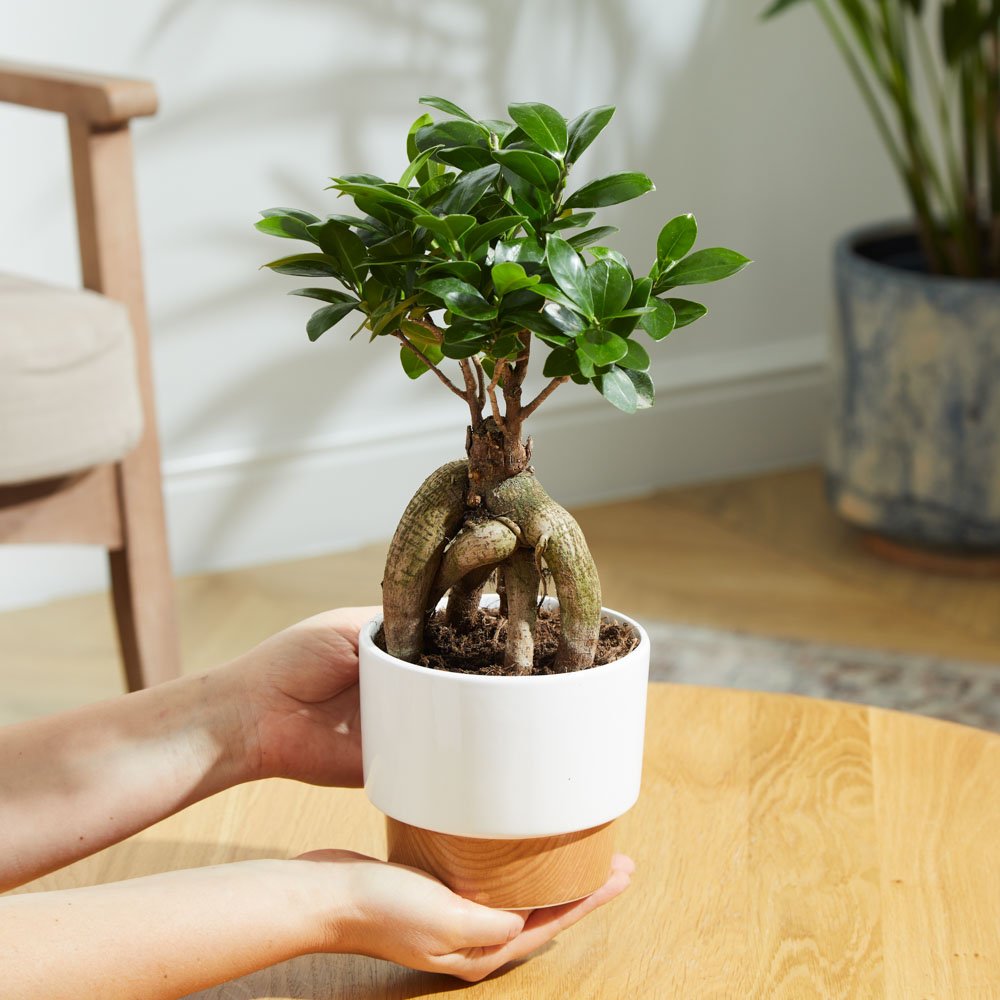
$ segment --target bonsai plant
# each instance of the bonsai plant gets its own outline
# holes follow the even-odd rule
[[[975,548],[1000,547],[1000,398],[996,377],[1000,367],[1000,169],[1000,4],[995,0],[944,0],[933,8],[922,0],[812,0],[862,95],[911,206],[912,222],[905,226],[882,226],[848,235],[837,248],[836,265],[840,328],[835,345],[835,417],[828,460],[828,488],[836,508],[850,521],[900,541]],[[776,0],[764,14],[772,17],[803,0]]]
[[[546,840],[531,856],[576,844],[578,830],[602,827],[635,801],[649,646],[628,652],[644,634],[623,616],[608,613],[605,626],[623,625],[630,638],[618,663],[593,667],[603,621],[599,577],[580,528],[534,476],[525,422],[566,382],[591,387],[626,414],[653,405],[648,347],[704,316],[705,306],[673,294],[673,288],[725,279],[747,265],[747,258],[723,247],[693,251],[698,229],[693,215],[680,215],[662,226],[649,274],[637,277],[623,255],[603,243],[615,227],[593,224],[596,211],[654,190],[645,174],[625,171],[572,188],[567,182],[574,164],[612,119],[613,107],[592,108],[570,121],[539,102],[509,105],[510,121],[478,120],[447,99],[421,98],[445,118],[419,117],[407,134],[407,165],[396,183],[368,173],[333,177],[331,189],[354,202],[355,213],[320,216],[294,209],[270,208],[256,226],[265,233],[314,245],[265,265],[280,274],[334,279],[340,287],[306,287],[292,293],[322,301],[305,326],[313,341],[352,313],[371,341],[397,341],[401,366],[410,379],[430,376],[461,402],[466,420],[465,458],[444,465],[427,477],[404,512],[391,542],[383,582],[384,619],[361,637],[361,672],[366,790],[390,818],[390,854],[420,863],[462,890],[497,905],[523,905],[523,886],[491,889],[443,867],[435,844],[399,829],[393,851],[393,821],[405,821],[411,831],[477,840]],[[487,627],[486,646],[506,632],[497,656],[482,663],[486,677],[429,669],[425,646],[431,631],[452,641],[451,658]],[[629,675],[615,724],[626,729],[616,741],[594,739],[618,682]],[[481,613],[487,581],[497,574],[501,618]],[[526,375],[539,356],[546,383],[530,400],[524,393]],[[555,651],[536,650],[536,631],[545,622],[559,633]],[[559,598],[539,615],[538,594],[544,571]],[[527,758],[511,737],[515,731],[550,750]],[[590,890],[553,886],[548,902]],[[572,802],[565,795],[566,782],[576,777]],[[601,804],[601,781],[614,802]],[[622,774],[614,767],[615,752],[623,753]],[[487,803],[480,794],[484,786],[497,792]],[[605,764],[595,763],[595,747],[603,748]],[[498,871],[495,850],[486,867]]]

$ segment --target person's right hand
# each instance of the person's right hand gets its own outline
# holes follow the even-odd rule
[[[350,851],[330,850],[304,854],[299,860],[334,865],[338,877],[340,902],[335,916],[330,917],[326,950],[367,955],[425,971],[449,974],[470,982],[479,981],[506,964],[526,956],[600,906],[617,896],[628,886],[634,865],[628,857],[615,855],[607,883],[590,896],[572,903],[538,910],[513,912],[488,908],[458,896],[434,878],[413,868],[386,863]]]

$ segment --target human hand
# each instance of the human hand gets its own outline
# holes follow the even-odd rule
[[[362,783],[361,744],[358,679],[358,637],[360,629],[381,610],[377,607],[335,609],[309,618],[272,636],[228,666],[238,687],[241,704],[241,721],[251,778],[286,777],[314,784],[356,787]]]
[[[313,851],[297,860],[333,864],[333,871],[341,883],[331,897],[340,901],[336,914],[328,917],[325,950],[368,955],[424,971],[449,974],[470,982],[479,981],[510,962],[522,959],[626,889],[635,864],[623,855],[615,855],[607,882],[599,890],[582,900],[551,908],[513,912],[485,907],[458,896],[429,875],[412,868],[383,862],[348,851]]]

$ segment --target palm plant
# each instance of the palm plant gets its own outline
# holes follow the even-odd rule
[[[815,4],[860,91],[910,200],[925,261],[932,272],[970,277],[1000,278],[1000,0],[943,0],[933,5],[922,0],[776,0],[764,13],[768,18],[804,1]],[[936,31],[928,24],[936,19]]]
[[[474,624],[485,584],[494,571],[501,577],[509,619],[504,669],[513,674],[532,672],[536,602],[542,565],[551,573],[561,607],[561,641],[554,661],[557,672],[592,666],[600,626],[601,600],[597,571],[576,521],[546,493],[530,470],[531,440],[523,435],[525,421],[565,382],[593,386],[616,408],[631,413],[654,402],[649,355],[638,334],[655,343],[704,316],[705,306],[670,294],[675,287],[721,280],[747,266],[748,258],[725,248],[693,249],[698,229],[693,215],[680,215],[663,226],[649,273],[638,278],[623,255],[602,243],[616,228],[590,225],[598,208],[625,202],[654,189],[649,177],[637,172],[617,173],[566,191],[571,167],[611,120],[613,107],[592,108],[570,121],[545,104],[512,104],[509,121],[479,120],[448,100],[427,96],[420,101],[448,116],[440,122],[425,113],[411,127],[407,141],[408,164],[396,183],[368,173],[334,177],[331,188],[354,202],[358,214],[317,215],[285,207],[266,210],[256,227],[265,234],[309,242],[316,249],[267,263],[277,273],[334,279],[341,287],[307,287],[292,293],[323,301],[305,325],[312,341],[353,312],[373,340],[399,342],[401,367],[412,380],[429,373],[462,402],[467,414],[466,459],[443,465],[424,482],[402,516],[390,548],[383,585],[384,631],[388,653],[413,662],[421,655],[426,618],[446,592],[448,624],[466,632]],[[542,371],[548,382],[531,401],[521,398],[533,351],[547,348]]]

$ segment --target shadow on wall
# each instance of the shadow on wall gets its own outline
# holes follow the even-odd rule
[[[788,189],[774,175],[810,170],[808,143],[784,144],[781,159],[773,155],[778,132],[767,134],[768,113],[788,98],[787,81],[774,72],[759,80],[768,32],[759,26],[757,4],[733,4],[720,0],[677,0],[666,14],[662,0],[640,0],[622,5],[593,0],[558,0],[542,8],[525,0],[495,4],[448,0],[419,4],[403,0],[284,0],[280,7],[300,24],[305,13],[317,34],[330,36],[330,65],[316,69],[289,56],[289,73],[218,86],[152,124],[143,142],[152,153],[182,141],[202,141],[207,129],[220,137],[247,130],[265,134],[295,125],[328,135],[329,159],[298,174],[275,163],[269,170],[272,203],[322,209],[324,195],[301,180],[334,169],[373,169],[367,140],[373,120],[412,120],[420,93],[448,94],[484,113],[500,114],[509,100],[529,98],[528,86],[537,81],[536,94],[573,113],[595,103],[612,102],[631,109],[615,121],[614,141],[582,167],[584,178],[621,169],[643,169],[659,182],[656,207],[625,205],[607,213],[631,234],[620,245],[638,263],[651,259],[660,219],[696,207],[708,245],[724,240],[758,257],[757,236],[767,231]],[[273,429],[279,422],[289,451],[344,421],[344,395],[369,379],[389,352],[363,344],[331,343],[333,331],[317,347],[233,376],[215,398],[187,410],[170,432],[167,451],[195,444],[199,430],[234,412],[249,431],[250,451],[275,455]],[[246,263],[245,278],[185,297],[155,317],[159,332],[176,341],[194,317],[214,316],[221,330],[230,329],[245,303],[274,297],[291,287],[256,269],[271,250],[242,217],[200,230],[202,250]],[[139,57],[153,67],[182,60],[181,51],[193,34],[224,37],[226,18],[274,4],[175,0],[166,4],[141,45]],[[741,289],[738,301],[720,302],[714,338],[736,337],[754,323],[770,325],[775,287],[759,280]],[[260,503],[249,474],[201,545],[208,559],[222,534],[240,531],[241,510]],[[411,393],[416,413],[427,389],[400,385],[400,399]],[[302,334],[306,308],[287,334],[291,345]],[[694,348],[682,338],[670,346],[677,357]],[[770,172],[771,184],[761,187],[761,166]],[[344,49],[372,53],[363,62]],[[566,74],[552,74],[551,63],[566,66]]]

